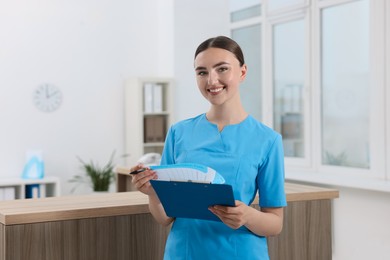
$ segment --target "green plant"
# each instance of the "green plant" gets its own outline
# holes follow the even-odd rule
[[[111,156],[107,164],[101,167],[96,163],[94,163],[91,159],[90,163],[87,163],[77,156],[77,157],[81,164],[81,168],[85,174],[81,175],[75,175],[69,182],[77,183],[77,185],[71,190],[72,194],[74,191],[80,184],[85,183],[89,184],[92,187],[93,191],[108,191],[110,185],[115,179],[115,174],[113,170],[114,169],[113,158],[114,160],[115,150]]]

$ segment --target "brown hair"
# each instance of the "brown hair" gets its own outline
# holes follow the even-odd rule
[[[208,49],[209,48],[218,48],[226,50],[234,54],[238,60],[241,67],[245,64],[243,52],[237,42],[236,42],[230,38],[225,36],[218,36],[216,37],[210,38],[201,43],[198,47],[195,52],[195,57],[193,58],[196,58],[199,53],[204,51]]]

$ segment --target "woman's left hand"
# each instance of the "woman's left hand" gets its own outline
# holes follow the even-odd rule
[[[237,229],[246,224],[247,220],[247,215],[248,215],[250,211],[249,209],[250,207],[244,203],[238,200],[235,201],[236,206],[234,207],[216,205],[208,208],[213,213],[219,218],[221,219],[221,221],[230,227],[234,229]]]

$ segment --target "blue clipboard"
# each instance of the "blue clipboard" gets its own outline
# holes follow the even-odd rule
[[[207,209],[209,206],[218,205],[235,206],[235,202],[233,193],[232,186],[227,184],[214,184],[190,182],[170,181],[164,181],[152,180],[150,181],[162,204],[167,215],[171,217],[180,218],[191,218],[208,220],[219,221],[221,220]]]

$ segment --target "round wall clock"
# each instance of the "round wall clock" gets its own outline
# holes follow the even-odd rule
[[[52,84],[46,83],[39,85],[33,93],[33,101],[35,106],[40,110],[44,112],[52,112],[56,110],[60,107],[63,98],[62,93],[58,87]]]

